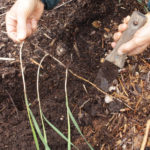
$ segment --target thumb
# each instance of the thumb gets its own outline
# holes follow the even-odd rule
[[[26,24],[27,20],[26,17],[23,15],[19,15],[17,18],[17,41],[19,42],[24,41],[27,35],[27,24],[26,26],[27,22]]]
[[[128,47],[129,46],[125,43],[126,44],[122,44],[118,49],[118,55],[123,55]]]

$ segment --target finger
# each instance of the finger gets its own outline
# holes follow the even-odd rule
[[[136,49],[134,49],[127,54],[130,56],[131,56],[139,54],[144,51],[147,47],[149,45],[144,45],[140,47],[139,47]]]
[[[121,32],[116,32],[113,37],[114,41],[118,41],[120,38],[122,34]]]
[[[28,21],[27,24],[27,37],[29,37],[33,32],[31,22]]]
[[[129,20],[130,20],[130,16],[126,16],[128,17],[124,18],[123,23],[128,24]]]
[[[6,23],[6,30],[9,37],[14,41],[16,41],[17,36],[16,33],[16,23],[17,25],[16,20],[11,16],[13,15],[10,15],[9,11],[6,15],[6,19],[5,17]]]
[[[134,49],[138,48],[136,47],[141,47],[143,45],[142,41],[138,38],[133,38],[133,39],[126,43],[120,46],[120,48],[118,50],[118,54],[121,55],[127,53],[128,53]]]
[[[17,25],[17,41],[19,42],[24,41],[27,35],[27,31],[26,18],[24,15],[19,15],[17,18],[17,22],[18,20]]]
[[[34,19],[32,19],[31,22],[32,27],[32,31],[35,32],[37,28],[37,21]]]
[[[40,19],[44,9],[44,6],[42,2],[39,2],[36,9],[35,10],[32,15],[31,18],[33,18],[37,21]]]
[[[127,28],[127,24],[120,24],[118,27],[118,31],[121,32],[125,31]]]
[[[10,38],[15,42],[17,42],[17,33],[16,32],[12,32],[8,34],[9,39]]]
[[[111,45],[113,48],[116,46],[116,42],[112,42]]]

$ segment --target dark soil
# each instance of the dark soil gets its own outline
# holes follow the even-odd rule
[[[40,121],[36,90],[36,80],[38,65],[45,53],[49,53],[58,59],[76,74],[92,82],[95,80],[98,70],[101,66],[100,61],[111,48],[110,44],[113,34],[124,17],[131,14],[135,10],[139,10],[144,13],[144,7],[138,4],[136,0],[128,0],[119,2],[118,0],[111,1],[111,0],[75,0],[53,11],[45,11],[40,21],[38,30],[33,36],[26,40],[23,49],[23,61],[28,99],[31,104],[31,108],[37,120]],[[144,59],[148,63],[150,56],[147,50],[143,55],[129,58],[128,62],[132,66],[126,65],[127,69],[120,78],[124,78],[124,86],[129,80],[128,78],[131,71],[133,76],[132,81],[136,86],[136,94],[132,86],[128,94],[128,100],[120,96],[122,102],[116,101],[107,105],[104,101],[105,95],[98,91],[88,83],[76,77],[69,73],[68,82],[68,90],[69,106],[83,133],[95,150],[112,149],[126,149],[139,148],[136,141],[135,137],[143,137],[146,122],[149,118],[149,104],[150,97],[149,93],[150,85],[146,84],[145,88],[141,89],[140,84],[141,79],[145,85],[145,78],[149,70],[145,68],[145,72],[140,71],[140,67],[146,66],[144,62],[138,60]],[[12,57],[16,59],[15,61],[0,61],[0,150],[34,150],[35,146],[28,118],[25,104],[19,58],[19,46],[8,39],[5,29],[5,15],[3,15],[13,4],[13,0],[0,1],[0,32],[0,57]],[[67,124],[64,83],[65,83],[65,71],[67,70],[51,57],[47,56],[42,65],[39,84],[42,109],[44,114],[50,122],[54,124],[59,129],[67,136]],[[46,124],[46,128],[49,146],[53,150],[63,150],[67,149],[67,143]],[[72,142],[79,147],[80,150],[85,150],[89,149],[73,125],[71,125]],[[141,90],[145,92],[137,107],[137,93],[140,95]],[[141,74],[136,83],[134,76],[137,71]],[[127,104],[134,109],[134,111],[125,105]],[[42,143],[40,143],[41,149],[44,149]]]

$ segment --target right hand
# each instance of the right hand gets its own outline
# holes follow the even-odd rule
[[[147,48],[150,43],[150,13],[149,13],[145,16],[147,16],[147,23],[140,29],[136,32],[131,40],[124,44],[120,46],[120,48],[118,50],[118,54],[123,55],[121,54],[126,54],[132,56],[130,55],[135,55],[141,53]],[[129,20],[130,20],[130,16],[129,16],[124,19],[123,24],[119,25],[118,30],[119,31],[114,34],[114,42],[111,43],[113,44],[111,44],[113,48],[115,47],[117,42],[120,38],[122,34],[122,32],[126,30],[127,29]]]
[[[39,0],[17,0],[15,3],[7,13],[6,16],[6,28],[8,36],[14,41],[17,42],[21,42],[23,41],[34,32],[37,28],[37,24],[43,12],[44,8],[44,4]]]

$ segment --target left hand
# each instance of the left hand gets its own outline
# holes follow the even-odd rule
[[[15,42],[21,42],[23,41],[35,31],[37,27],[37,24],[43,12],[44,6],[44,4],[39,0],[17,0],[10,10],[7,12],[6,17],[6,28],[8,36]]]

